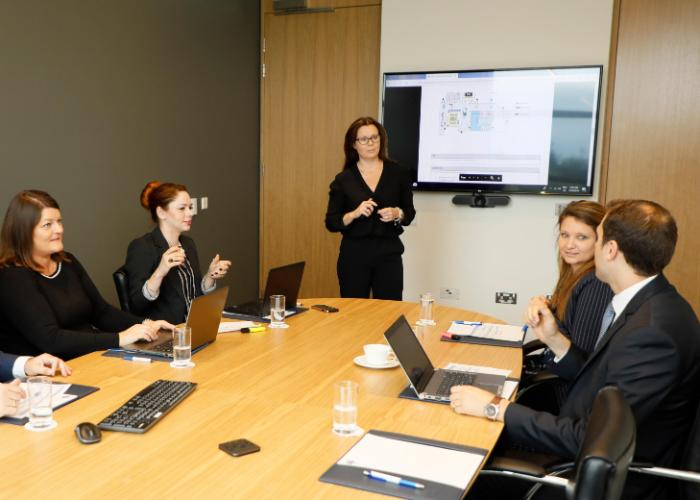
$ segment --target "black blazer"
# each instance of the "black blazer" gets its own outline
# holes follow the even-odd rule
[[[552,370],[560,376],[573,382],[568,396],[558,416],[533,410],[518,404],[510,404],[505,413],[505,431],[510,440],[544,452],[571,459],[575,458],[584,434],[588,414],[596,394],[603,386],[616,385],[632,408],[637,426],[636,461],[649,461],[660,466],[678,466],[684,443],[690,428],[698,402],[700,378],[700,325],[692,309],[661,274],[640,290],[613,324],[596,349],[589,355],[574,346]],[[629,475],[625,492],[625,498],[665,498],[663,481],[652,478]]]
[[[415,212],[411,182],[408,170],[391,161],[385,161],[380,179],[374,192],[367,186],[356,165],[344,170],[337,175],[330,186],[329,201],[325,221],[326,228],[332,232],[342,232],[345,237],[357,238],[378,237],[398,237],[403,231],[402,226],[409,225],[415,216]],[[345,227],[342,221],[343,215],[355,209],[361,202],[371,198],[379,205],[370,217],[360,217]],[[381,221],[377,211],[386,207],[400,207],[404,215],[400,225]]]
[[[0,351],[0,382],[4,382],[12,379],[13,377],[12,371],[17,355],[6,354]]]
[[[163,254],[169,247],[167,241],[157,226],[153,231],[131,242],[128,248],[125,269],[128,278],[129,296],[134,312],[154,320],[162,319],[175,324],[185,321],[187,314],[187,308],[180,281],[176,272],[172,269],[162,281],[158,298],[154,301],[150,301],[145,298],[142,291],[144,284],[150,277],[158,266]],[[201,289],[202,275],[200,270],[198,254],[194,241],[188,237],[181,234],[180,242],[191,265],[195,279],[195,297],[203,294]]]

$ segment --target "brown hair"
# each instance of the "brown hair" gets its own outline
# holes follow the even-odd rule
[[[676,222],[668,210],[662,206],[652,201],[642,200],[614,200],[608,204],[605,218],[603,222],[603,243],[615,240],[627,263],[639,274],[645,276],[650,276],[661,273],[671,260],[674,253],[678,235]]]
[[[156,181],[150,181],[143,189],[140,196],[140,202],[143,207],[150,211],[152,220],[157,223],[158,222],[157,211],[158,207],[166,209],[168,204],[174,200],[180,192],[188,192],[187,187],[181,184],[169,183],[170,182],[163,183]]]
[[[569,300],[573,289],[582,277],[595,268],[595,263],[593,259],[581,266],[578,271],[574,271],[571,265],[565,262],[563,258],[559,254],[558,258],[559,266],[559,278],[551,299],[551,306],[560,320],[564,320]],[[561,212],[558,219],[558,227],[561,227],[561,225],[566,218],[571,217],[591,227],[595,233],[597,227],[601,222],[605,214],[605,210],[603,206],[596,202],[584,200],[570,202]]]
[[[37,190],[26,190],[15,195],[8,206],[0,233],[0,267],[7,267],[11,266],[24,267],[35,270],[39,270],[39,266],[32,257],[33,247],[33,231],[41,219],[43,208],[61,209],[55,199],[45,192]],[[56,262],[69,261],[65,252],[61,251],[54,254],[50,257]]]
[[[344,144],[345,160],[343,170],[350,168],[359,161],[359,156],[357,150],[353,147],[357,138],[357,131],[363,126],[373,125],[377,128],[380,138],[380,146],[378,155],[381,160],[385,161],[389,159],[388,154],[388,140],[386,130],[378,121],[371,117],[360,117],[351,124],[346,132],[345,137]]]

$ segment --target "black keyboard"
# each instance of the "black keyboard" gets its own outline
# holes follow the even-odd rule
[[[149,429],[174,407],[178,404],[196,388],[196,383],[181,381],[157,380],[142,390],[99,423],[98,427],[105,430],[139,433],[144,433]]]
[[[449,397],[450,393],[451,387],[457,385],[473,385],[477,376],[474,373],[458,371],[451,371],[445,370],[443,379],[437,391],[437,395],[441,397]]]

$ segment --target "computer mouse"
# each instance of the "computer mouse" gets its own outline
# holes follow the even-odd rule
[[[102,436],[101,430],[94,424],[89,422],[84,422],[79,424],[75,428],[75,432],[76,436],[81,443],[86,444],[92,444],[96,443],[100,441]]]

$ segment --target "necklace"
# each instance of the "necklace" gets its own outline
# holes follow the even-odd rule
[[[52,279],[56,278],[59,274],[61,270],[62,264],[63,263],[59,261],[56,271],[53,274],[49,275],[42,273],[40,273],[42,276],[48,279]]]

